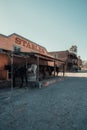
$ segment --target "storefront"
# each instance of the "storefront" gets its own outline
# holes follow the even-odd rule
[[[0,79],[2,79],[9,80],[11,77],[12,69],[13,67],[11,66],[16,65],[18,66],[25,65],[27,66],[31,64],[36,64],[37,66],[38,73],[37,74],[38,79],[37,77],[38,80],[40,76],[39,77],[39,73],[42,67],[43,69],[44,67],[44,72],[46,67],[46,70],[52,67],[54,68],[55,67],[55,63],[61,62],[63,65],[64,63],[63,61],[58,59],[59,58],[53,58],[53,56],[49,55],[46,49],[46,48],[43,47],[23,37],[19,35],[14,33],[14,34],[8,36],[0,35],[0,61],[1,59],[0,66]]]

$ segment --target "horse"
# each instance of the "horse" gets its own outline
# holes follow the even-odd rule
[[[24,66],[14,66],[13,69],[13,87],[15,87],[16,83],[16,78],[20,78],[21,80],[20,89],[24,84],[24,80],[26,82],[26,86],[28,82],[27,79],[27,70],[26,66],[22,65]]]
[[[24,85],[24,80],[26,83],[26,87],[28,82],[27,77],[27,70],[26,66],[23,66],[19,68],[18,71],[19,75],[21,79],[21,83],[20,88]]]
[[[28,72],[31,72],[35,75],[36,74],[37,66],[36,64],[30,64],[32,65],[28,68]]]
[[[58,66],[52,67],[53,66],[49,67],[49,73],[51,77],[53,71],[54,73],[54,70],[57,74],[57,77],[59,72],[59,67]]]

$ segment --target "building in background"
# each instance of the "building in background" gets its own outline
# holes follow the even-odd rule
[[[78,59],[76,54],[70,51],[66,50],[64,51],[59,51],[49,52],[49,54],[50,54],[56,58],[58,58],[64,61],[65,63],[65,71],[71,72],[78,71]],[[61,62],[59,65],[60,66],[62,66]]]
[[[78,69],[81,70],[82,66],[82,61],[80,56],[78,56]]]

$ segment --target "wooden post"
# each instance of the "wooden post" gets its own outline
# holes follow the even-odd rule
[[[63,78],[65,74],[65,64],[63,64]]]
[[[56,69],[55,60],[54,63],[54,77],[55,75]]]
[[[13,52],[11,52],[11,90],[13,90]]]
[[[39,81],[39,56],[37,56],[37,69],[36,80]]]

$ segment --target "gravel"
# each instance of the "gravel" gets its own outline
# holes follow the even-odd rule
[[[24,88],[18,89],[20,88],[15,88],[11,91],[10,89],[2,90],[0,90],[0,130],[87,130],[87,77],[65,77],[65,79],[58,82],[47,87],[37,88]]]

